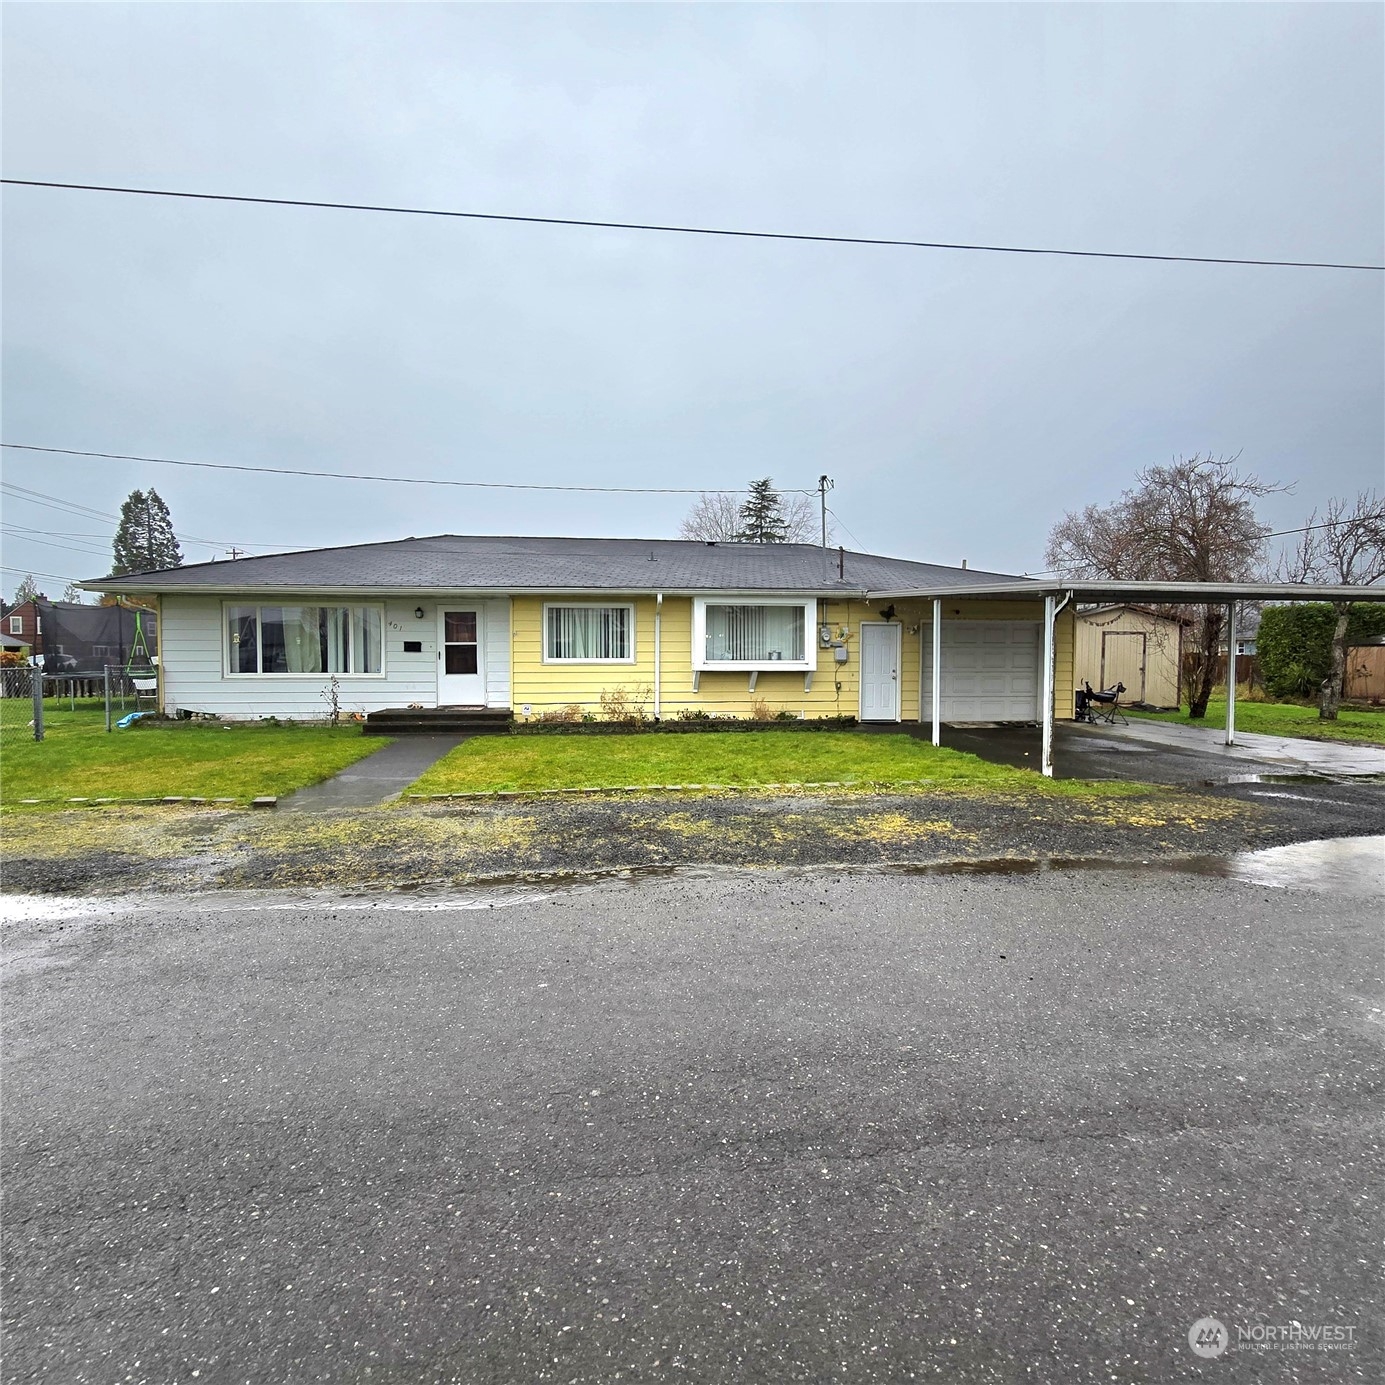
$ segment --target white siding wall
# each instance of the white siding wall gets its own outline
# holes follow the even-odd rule
[[[329,675],[224,676],[223,604],[265,604],[261,597],[165,595],[161,607],[161,659],[165,710],[213,713],[228,718],[268,717],[318,719],[325,716],[329,707],[323,696]],[[437,706],[437,602],[404,598],[384,601],[384,677],[338,675],[340,709],[344,712],[367,712],[417,703],[428,707]],[[485,612],[488,706],[510,706],[510,668],[509,599],[476,601]],[[404,653],[404,641],[421,641],[421,653]],[[332,597],[302,597],[302,603],[332,604]],[[364,597],[342,597],[339,604],[361,603]],[[421,604],[425,614],[421,621],[413,613]]]
[[[510,603],[508,599],[485,601],[485,645],[487,705],[493,707],[511,707],[511,658]]]

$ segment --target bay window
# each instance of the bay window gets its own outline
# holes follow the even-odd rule
[[[376,675],[382,673],[383,613],[381,606],[230,605],[225,607],[226,667],[229,674]]]
[[[739,601],[711,598],[694,602],[693,637],[693,668],[700,670],[812,670],[816,663],[816,646],[809,636],[815,616],[815,601],[774,599],[759,601]]]

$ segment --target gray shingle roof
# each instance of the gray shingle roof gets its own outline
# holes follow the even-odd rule
[[[838,577],[838,550],[830,550],[829,574],[824,576],[821,548],[807,544],[755,544],[674,540],[440,535],[387,542],[222,561],[117,578],[94,579],[81,585],[94,589],[122,591],[271,591],[418,592],[438,590],[558,591],[715,591],[858,592],[911,586],[984,584],[1013,579],[1005,575],[846,551]]]

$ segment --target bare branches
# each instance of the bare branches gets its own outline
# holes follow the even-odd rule
[[[1281,559],[1279,570],[1286,580],[1298,582],[1322,582],[1346,585],[1371,585],[1385,579],[1385,501],[1372,491],[1359,493],[1353,502],[1337,496],[1326,502],[1320,515],[1316,508],[1310,515],[1292,553]]]
[[[1113,505],[1066,513],[1050,534],[1044,561],[1063,576],[1119,580],[1222,581],[1249,578],[1263,569],[1268,526],[1257,520],[1254,501],[1288,488],[1236,469],[1237,459],[1194,456],[1167,465],[1146,468]]]
[[[1290,581],[1369,586],[1385,578],[1385,502],[1374,491],[1358,493],[1353,502],[1341,497],[1329,498],[1320,514],[1314,509],[1292,552],[1280,560],[1279,573]],[[1335,602],[1331,669],[1321,685],[1318,714],[1322,720],[1335,721],[1345,689],[1350,602]]]
[[[1252,578],[1264,570],[1269,526],[1257,519],[1255,501],[1288,488],[1238,469],[1238,459],[1196,455],[1162,466],[1149,467],[1137,473],[1136,483],[1111,505],[1066,513],[1050,534],[1044,561],[1063,577],[1140,581],[1231,581]],[[1185,670],[1191,715],[1203,716],[1211,691],[1224,627],[1220,606],[1203,609],[1196,642]],[[1167,613],[1186,614],[1180,607]]]
[[[740,506],[733,495],[722,493],[702,493],[679,525],[679,538],[692,540],[727,542],[737,541],[746,526]],[[785,527],[783,541],[798,543],[816,543],[821,539],[820,513],[812,495],[779,496],[779,515]],[[833,542],[834,534],[829,523],[828,542]]]

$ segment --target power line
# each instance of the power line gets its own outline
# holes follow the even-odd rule
[[[339,210],[499,222],[766,240],[1120,260],[1385,272],[1385,265],[1234,257],[1158,254],[888,238],[746,230],[700,226],[525,215],[363,203],[192,192],[155,188],[4,178],[0,183],[17,186],[226,203]]]
[[[18,574],[33,577],[41,577],[64,582],[74,582],[79,580],[70,576],[37,571],[5,565],[0,565],[0,571]]]
[[[106,556],[104,550],[99,550],[89,546],[81,546],[56,542],[50,539],[44,539],[22,534],[17,534],[7,528],[1,531],[10,539],[80,554],[94,558]]]
[[[851,537],[861,551],[865,551],[865,545],[855,536],[836,511],[829,507],[826,512],[830,515],[839,523],[848,537]]]
[[[674,494],[678,495],[723,494],[736,495],[748,493],[744,488],[689,488],[542,484],[538,483],[515,483],[410,477],[218,463],[81,450],[4,442],[0,447],[39,453],[111,460],[121,460],[183,467],[263,474],[356,480],[427,486],[533,491],[636,494]]]
[[[16,498],[64,513],[71,513],[83,518],[105,519],[116,525],[120,522],[117,516],[89,508],[61,497],[53,496],[6,481],[0,481],[0,489]],[[213,547],[231,547],[226,541],[214,540],[177,531],[174,536],[181,542],[207,545]],[[273,548],[281,545],[266,544],[241,545],[245,547]]]
[[[1324,522],[1281,531],[1272,531],[1261,535],[1262,539],[1295,535],[1325,528],[1330,528],[1340,525],[1348,528],[1351,523],[1350,519]],[[1034,577],[1057,576],[1062,575],[1062,569],[1051,569],[1027,572],[1020,575],[1027,577]]]

